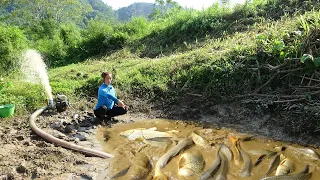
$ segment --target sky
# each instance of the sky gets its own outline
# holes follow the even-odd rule
[[[206,8],[210,6],[214,3],[218,1],[219,0],[173,0],[177,2],[181,5],[181,6],[190,8],[191,7],[200,10],[203,8]],[[142,2],[153,3],[156,1],[154,0],[101,0],[110,6],[115,10],[116,10],[122,7],[126,7],[135,2]],[[242,3],[246,1],[244,0],[231,0],[232,5],[233,4],[238,3]]]

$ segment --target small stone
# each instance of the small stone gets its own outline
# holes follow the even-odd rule
[[[16,169],[17,172],[20,173],[26,173],[27,172],[27,168],[26,168],[24,163],[21,163]]]
[[[16,137],[15,138],[19,141],[25,140],[24,139],[24,137],[20,135]]]
[[[70,124],[68,125],[66,125],[65,130],[64,129],[65,133],[71,133],[75,131],[76,129],[74,125]]]
[[[50,127],[53,129],[55,129],[59,131],[62,131],[63,128],[61,124],[56,122],[56,123],[51,124]]]
[[[79,118],[79,114],[74,114],[73,116],[73,120],[77,120]]]
[[[78,139],[80,140],[78,141],[85,141],[88,139],[83,135],[78,133],[72,136]]]

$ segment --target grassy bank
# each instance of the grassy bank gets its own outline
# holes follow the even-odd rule
[[[145,49],[133,43],[105,56],[92,57],[83,62],[49,69],[48,73],[53,94],[65,94],[75,102],[84,101],[96,97],[96,91],[100,83],[100,71],[112,71],[115,75],[114,84],[118,89],[118,95],[125,100],[140,98],[150,102],[155,101],[162,101],[175,102],[178,98],[192,94],[199,94],[203,99],[214,98],[220,100],[226,100],[239,95],[260,93],[272,96],[292,94],[295,90],[291,86],[306,85],[301,80],[301,76],[311,79],[315,78],[314,74],[318,67],[318,60],[317,41],[320,18],[318,10],[314,9],[305,12],[300,15],[298,11],[289,13],[267,18],[251,18],[246,16],[240,20],[230,21],[230,17],[226,20],[228,25],[217,30],[218,36],[207,36],[198,41],[185,41],[178,43],[178,39],[173,41],[180,45],[176,47],[168,46],[168,51],[162,49],[164,54],[159,53],[157,47],[163,47],[163,45],[152,46],[147,43],[162,43],[175,45],[173,42],[165,43],[164,37],[176,37],[168,34],[170,30],[180,31],[169,25],[166,30],[159,28],[157,35],[152,36],[152,33],[142,38],[136,37],[138,43],[144,42]],[[3,90],[5,97],[1,99],[1,103],[10,101],[17,104],[17,114],[27,113],[45,105],[47,101],[42,86],[23,82],[24,77],[13,74],[4,79],[13,85]],[[203,12],[202,16],[197,15],[190,23],[200,22],[210,16],[210,10]],[[300,93],[301,96],[311,94],[309,98],[313,98],[311,89],[307,89]],[[232,13],[228,12],[219,17],[223,20],[227,15],[239,13],[239,10]],[[144,52],[157,52],[149,58]],[[224,31],[236,28],[235,32]],[[188,34],[181,34],[186,38]],[[311,56],[302,56],[307,53]],[[281,65],[279,69],[273,69]],[[251,12],[249,9],[244,12]],[[179,41],[185,39],[181,37]],[[275,74],[279,70],[280,74]],[[219,14],[215,11],[214,15]]]

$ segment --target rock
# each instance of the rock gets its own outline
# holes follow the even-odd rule
[[[23,139],[25,138],[21,135],[14,137],[19,141],[25,140]]]
[[[53,129],[60,131],[60,132],[63,131],[63,127],[61,123],[56,122],[52,124],[49,126]]]
[[[79,114],[74,114],[72,118],[74,119],[72,120],[77,120],[79,118]]]
[[[32,139],[28,138],[24,140],[23,143],[24,146],[32,146],[33,144],[32,145],[31,140]]]
[[[4,175],[0,175],[0,180],[14,180],[14,175],[12,174],[8,174]]]
[[[88,129],[85,127],[79,127],[77,131],[78,132],[84,132]]]
[[[93,176],[91,176],[87,174],[81,174],[81,176],[82,180],[93,180]]]
[[[21,163],[16,169],[17,172],[20,173],[26,173],[27,171],[27,169],[25,163]]]
[[[67,124],[69,125],[66,125],[64,132],[67,133],[71,133],[76,131],[76,129],[75,125],[71,124]]]
[[[84,120],[78,125],[81,127],[88,127],[92,126],[91,122],[88,120]]]
[[[73,135],[73,137],[79,139],[79,141],[85,141],[88,139],[82,134],[77,133]]]

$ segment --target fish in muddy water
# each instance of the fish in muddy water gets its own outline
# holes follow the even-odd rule
[[[200,180],[207,180],[213,177],[217,171],[220,165],[221,161],[221,159],[219,154],[220,148],[220,147],[219,145],[216,153],[216,158],[209,168],[204,172],[201,175],[199,179]]]
[[[237,145],[241,155],[243,159],[243,166],[241,170],[240,175],[242,177],[247,177],[251,175],[251,170],[252,166],[251,164],[251,160],[248,154],[241,148],[240,143],[239,141],[237,144]]]
[[[315,151],[311,149],[307,148],[297,148],[289,146],[289,147],[286,149],[291,150],[297,153],[307,157],[311,159],[312,160],[318,160],[320,159],[320,155]]]
[[[143,142],[151,146],[162,147],[166,147],[171,144],[173,143],[172,139],[167,137],[159,137],[159,138],[143,139],[142,143]]]
[[[207,140],[198,134],[199,133],[195,131],[191,133],[191,136],[195,144],[203,147],[210,147],[210,145],[208,141],[209,140]]]
[[[204,160],[202,154],[198,151],[194,151],[190,152],[190,151],[182,154],[180,159],[179,162],[179,175],[187,177],[190,176],[192,176],[199,173],[203,170],[204,166]]]
[[[291,172],[293,172],[294,168],[294,164],[292,160],[288,158],[285,158],[285,159],[281,161],[278,167],[277,167],[275,175],[277,176],[280,175],[286,175]]]
[[[236,151],[232,154],[234,154],[234,162],[237,166],[238,165],[242,162],[243,159],[237,145],[239,140],[239,139],[229,135],[228,137],[233,146],[233,149]]]
[[[149,174],[152,168],[149,159],[149,157],[143,153],[137,153],[133,158],[131,161],[131,165],[127,172],[123,177],[117,178],[117,180],[138,180],[145,179]]]
[[[268,175],[276,169],[280,162],[280,155],[278,154],[276,154],[271,160],[268,167],[268,170],[265,175],[266,176]]]
[[[262,178],[259,180],[308,180],[310,179],[312,175],[310,171],[309,173],[309,165],[307,165],[301,172],[296,174],[290,175],[283,175],[267,177]]]
[[[187,138],[182,140],[178,142],[178,144],[169,150],[162,156],[160,157],[155,166],[154,171],[155,172],[153,178],[153,180],[166,180],[167,178],[161,171],[162,167],[163,169],[164,167],[170,159],[171,158],[176,155],[183,149],[184,149],[193,144],[193,140],[191,138]]]
[[[215,179],[218,180],[226,180],[227,178],[227,174],[229,170],[229,164],[228,159],[225,154],[225,153],[220,150],[219,153],[219,155],[221,159],[221,161],[218,171],[217,171]]]
[[[142,128],[127,130],[123,132],[120,133],[120,136],[126,137],[129,140],[133,140],[131,141],[138,140],[142,141],[145,139],[162,138],[170,138],[175,137],[175,135],[171,133],[166,132],[156,131],[157,128],[155,127],[147,129]]]
[[[254,162],[253,166],[257,166],[263,159],[268,158],[268,159],[273,156],[277,154],[277,152],[270,151],[266,151],[266,154],[264,154],[260,155],[256,161]]]
[[[232,151],[229,149],[229,147],[223,144],[220,144],[220,150],[223,154],[224,152],[224,154],[229,162],[231,162],[233,157]]]

